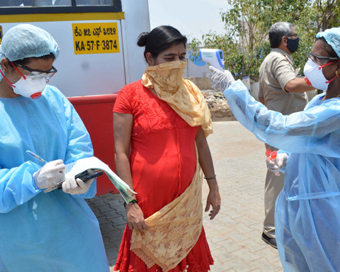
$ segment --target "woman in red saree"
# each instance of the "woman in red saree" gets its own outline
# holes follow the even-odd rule
[[[139,36],[137,45],[145,47],[144,57],[149,65],[141,79],[126,86],[119,92],[114,108],[114,131],[117,173],[137,193],[132,201],[126,205],[127,225],[122,240],[116,265],[114,270],[122,272],[166,271],[177,272],[187,271],[194,272],[208,272],[213,261],[202,224],[202,202],[201,189],[203,173],[210,189],[205,208],[206,213],[211,208],[209,215],[212,220],[220,210],[220,197],[212,160],[206,138],[212,131],[212,124],[209,110],[201,92],[192,82],[183,79],[187,39],[176,29],[170,26],[160,26],[147,33],[143,33]]]

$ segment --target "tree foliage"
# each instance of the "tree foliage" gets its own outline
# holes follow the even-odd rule
[[[192,41],[191,46],[194,51],[201,47],[210,48],[218,48],[223,50],[225,58],[225,67],[235,74],[244,75],[258,75],[259,68],[264,58],[271,51],[268,38],[268,31],[271,25],[277,22],[283,21],[291,23],[294,27],[300,38],[299,50],[293,54],[294,62],[296,67],[303,68],[307,58],[307,54],[311,49],[317,32],[340,25],[340,0],[265,0],[226,0],[226,4],[232,7],[229,10],[220,12],[221,18],[225,25],[225,33],[221,34],[217,34],[212,31],[202,36],[202,40],[195,38]]]

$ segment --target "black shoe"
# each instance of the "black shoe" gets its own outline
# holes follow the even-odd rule
[[[277,245],[276,240],[275,238],[271,238],[269,237],[264,233],[262,233],[262,240],[269,245],[276,249],[277,249]]]

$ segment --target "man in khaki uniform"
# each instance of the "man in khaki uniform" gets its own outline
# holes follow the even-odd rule
[[[299,38],[291,24],[284,22],[280,22],[272,25],[269,31],[269,39],[272,50],[266,57],[261,65],[259,72],[259,100],[270,110],[278,111],[285,115],[288,115],[295,112],[303,110],[307,103],[306,91],[310,91],[314,89],[305,82],[304,78],[298,77],[299,71],[294,68],[293,61],[291,54],[295,52],[298,48]],[[276,249],[274,216],[275,212],[275,201],[283,186],[284,175],[282,173],[278,176],[271,172],[267,171],[265,186],[264,205],[265,203],[265,213],[264,226],[262,236],[262,240]],[[276,148],[266,144],[266,149],[277,150]]]

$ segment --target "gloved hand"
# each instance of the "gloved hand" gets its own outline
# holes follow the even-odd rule
[[[36,187],[40,189],[45,189],[54,186],[65,178],[65,165],[62,160],[58,159],[60,160],[51,161],[46,164],[36,172],[33,175],[33,177]]]
[[[212,66],[209,66],[209,70],[211,71],[212,75],[210,75],[210,79],[211,85],[215,90],[223,92],[228,88],[232,85],[231,84],[235,82],[235,81],[231,73],[227,70],[221,71],[217,69]]]
[[[78,194],[82,194],[86,193],[89,189],[94,180],[94,179],[87,180],[86,182],[83,181],[79,178],[76,179],[72,176],[67,176],[65,180],[62,184],[62,190],[66,193],[73,195]],[[94,171],[90,170],[88,170],[88,173],[91,175],[95,173]]]
[[[280,172],[280,169],[284,168],[286,166],[288,158],[289,157],[287,153],[278,153],[276,158],[275,159],[267,160],[266,159],[267,165],[268,170],[276,174]]]

